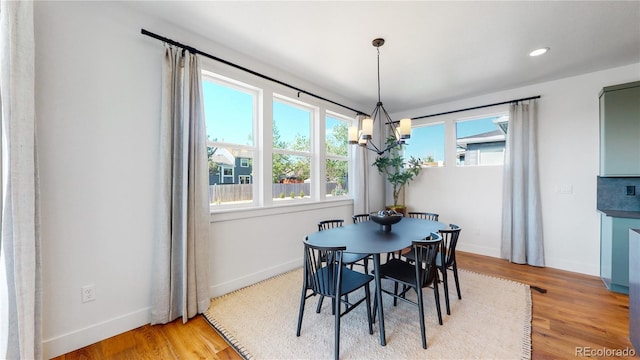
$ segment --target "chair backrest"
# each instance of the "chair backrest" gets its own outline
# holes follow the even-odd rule
[[[370,219],[369,216],[369,214],[357,214],[352,216],[353,224],[362,222],[367,221]]]
[[[458,225],[454,224],[450,224],[448,229],[440,230],[439,233],[442,237],[442,243],[444,258],[444,263],[446,267],[451,266],[455,261],[455,251],[461,229]]]
[[[423,219],[435,221],[438,221],[439,217],[439,214],[435,213],[421,212],[408,212],[408,217],[413,218]]]
[[[442,237],[436,233],[433,233],[424,240],[415,240],[412,242],[412,246],[415,256],[414,267],[415,265],[416,276],[421,287],[425,287],[431,285],[437,278],[436,258],[442,242]]]
[[[321,221],[318,224],[318,231],[328,230],[329,229],[343,226],[344,220],[340,219],[335,219],[331,220],[327,220]]]
[[[304,239],[304,276],[306,289],[310,289],[319,294],[332,297],[334,296],[338,297],[342,279],[342,261],[343,251],[347,249],[344,245],[340,247],[320,246],[313,245],[308,243],[308,238]]]

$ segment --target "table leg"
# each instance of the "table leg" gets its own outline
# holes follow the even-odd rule
[[[380,334],[380,343],[382,346],[386,346],[385,330],[384,325],[383,305],[382,302],[381,280],[379,275],[380,273],[379,269],[380,267],[380,254],[378,253],[373,254],[374,266],[375,291],[376,301],[378,305],[377,309],[378,313],[379,324]]]

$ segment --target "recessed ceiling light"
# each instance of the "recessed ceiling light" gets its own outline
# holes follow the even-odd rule
[[[529,54],[529,56],[533,57],[542,55],[546,53],[549,49],[550,48],[546,47],[544,48],[540,48],[533,51]]]

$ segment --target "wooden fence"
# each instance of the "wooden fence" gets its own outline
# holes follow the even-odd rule
[[[218,184],[209,186],[209,197],[210,203],[216,203],[216,204],[232,202],[250,201],[253,199],[252,184]],[[310,183],[295,183],[283,184],[277,183],[272,185],[272,193],[274,198],[290,198],[292,194],[296,197],[300,197],[303,192],[305,197],[310,195]],[[337,183],[327,183],[327,193],[332,194],[335,189],[340,189]]]

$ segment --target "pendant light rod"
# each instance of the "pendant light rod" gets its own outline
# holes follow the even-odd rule
[[[376,47],[377,51],[377,77],[378,101],[379,105],[382,105],[381,100],[381,96],[380,75],[380,47],[383,46],[385,41],[381,38],[377,38],[372,41],[373,46]]]

